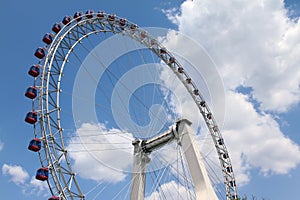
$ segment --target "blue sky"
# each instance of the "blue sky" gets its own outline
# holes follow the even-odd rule
[[[230,12],[225,12],[219,4],[219,0],[209,2],[199,0],[195,2],[173,1],[107,1],[59,1],[55,0],[45,4],[35,0],[30,2],[11,0],[2,3],[0,15],[2,20],[2,30],[0,35],[2,70],[0,81],[2,114],[0,118],[0,180],[1,196],[8,199],[41,199],[43,195],[37,191],[48,192],[43,186],[30,183],[31,179],[39,165],[38,157],[27,150],[28,141],[33,137],[32,127],[24,123],[25,114],[31,109],[30,102],[24,95],[25,89],[32,84],[32,80],[27,74],[28,68],[37,61],[33,54],[36,48],[42,44],[41,40],[44,34],[49,32],[54,23],[61,20],[65,15],[72,15],[76,11],[84,11],[91,9],[95,11],[102,10],[126,18],[142,27],[160,27],[178,30],[192,38],[203,46],[219,68],[217,69],[224,81],[228,101],[236,103],[227,105],[227,112],[240,112],[239,106],[243,106],[253,110],[249,115],[254,116],[249,122],[255,118],[260,119],[262,129],[255,127],[249,127],[249,132],[245,131],[245,135],[233,134],[245,130],[236,128],[236,124],[244,124],[237,115],[228,115],[232,120],[225,121],[225,136],[236,159],[232,159],[239,170],[242,184],[238,188],[240,195],[263,197],[274,200],[289,199],[294,199],[298,196],[297,191],[300,181],[300,161],[299,156],[292,158],[299,151],[300,139],[300,132],[299,119],[300,115],[299,80],[293,73],[300,74],[299,70],[295,71],[299,55],[300,34],[300,22],[294,22],[300,14],[300,3],[295,0],[289,0],[285,1],[289,18],[285,18],[281,15],[274,15],[274,20],[270,20],[268,13],[275,11],[282,11],[280,1],[263,0],[265,12],[258,9],[256,14],[251,8],[259,7],[259,0],[248,4],[244,2],[237,6],[237,1],[228,4],[226,8],[239,16],[240,6],[244,6],[246,14],[234,20]],[[262,133],[268,130],[278,133],[285,143],[277,147],[285,153],[272,156],[272,150],[266,149],[255,154],[251,152],[265,145],[264,141],[272,141],[272,133],[267,137]],[[273,52],[269,49],[261,50],[261,57],[257,55],[255,50],[251,51],[252,44],[267,42],[279,44],[276,39],[277,30],[285,39],[283,44],[290,54],[283,51]],[[280,73],[273,68],[261,67],[267,75],[270,69],[270,76],[265,76],[259,73],[258,67],[270,64],[275,57],[281,59],[287,66],[286,73]],[[236,26],[229,28],[223,37],[215,33],[224,31],[222,24],[227,25],[226,19],[234,21]],[[260,27],[254,19],[261,19],[265,24],[270,24],[271,28]],[[256,131],[263,134],[256,139],[248,137]],[[276,80],[283,88],[270,86],[263,80],[276,84]],[[296,83],[287,84],[287,80],[293,80],[298,84],[295,90],[291,87]],[[246,69],[249,63],[258,66],[252,70]],[[280,26],[291,31],[285,34],[284,30],[273,29]],[[251,27],[262,32],[258,34],[252,33]],[[282,25],[284,19],[289,19],[290,23]],[[280,97],[272,96],[267,95],[277,92]],[[16,179],[11,174],[18,174],[20,179]],[[196,12],[196,8],[200,8],[202,15]],[[244,141],[242,150],[237,147]],[[243,139],[257,143],[248,144]],[[273,162],[278,169],[271,167]],[[272,147],[275,153],[277,145]],[[233,48],[223,48],[227,45]],[[246,156],[244,160],[239,157]],[[231,33],[227,38],[226,33]],[[254,61],[251,56],[256,56]],[[263,159],[269,156],[271,159]],[[269,42],[265,40],[271,38]]]

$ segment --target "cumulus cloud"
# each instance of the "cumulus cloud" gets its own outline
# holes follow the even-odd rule
[[[250,177],[249,170],[254,167],[259,169],[263,175],[280,174],[287,174],[290,170],[295,168],[300,162],[299,146],[283,134],[277,122],[272,115],[265,113],[258,113],[250,101],[248,96],[240,93],[229,91],[226,96],[227,98],[227,110],[228,110],[223,134],[225,138],[232,156],[234,166],[237,171],[238,179],[241,184],[249,182]]]
[[[2,169],[2,174],[10,176],[10,180],[17,185],[21,185],[24,184],[29,177],[29,175],[21,166],[15,165],[3,164]]]
[[[40,180],[35,179],[34,175],[30,180],[29,183],[24,186],[22,192],[27,195],[43,196],[45,197],[49,195],[48,192],[45,192],[48,190],[48,186],[47,182],[43,181],[38,181]]]
[[[38,180],[37,181],[33,175],[29,181],[29,173],[21,166],[17,165],[3,164],[2,169],[2,174],[6,176],[10,176],[10,181],[11,181],[21,188],[22,193],[26,195],[43,196],[48,195],[47,191],[45,194],[45,192],[48,188],[47,182],[43,182]]]
[[[129,170],[132,163],[132,157],[133,147],[131,143],[134,140],[131,134],[122,132],[117,129],[107,129],[104,124],[94,124],[84,123],[77,131],[75,136],[68,142],[68,146],[67,148],[74,163],[73,167],[82,178],[98,181],[102,181],[114,183],[124,180]]]
[[[282,131],[273,113],[279,113],[288,112],[291,108],[299,103],[300,97],[300,70],[299,65],[300,45],[300,19],[289,19],[283,0],[255,0],[251,1],[241,0],[228,1],[216,0],[203,0],[199,1],[185,1],[179,9],[172,9],[165,11],[170,20],[177,25],[179,32],[189,36],[206,49],[216,65],[219,73],[224,82],[226,103],[222,103],[226,109],[226,113],[223,133],[231,155],[239,184],[245,184],[251,179],[250,170],[257,167],[263,175],[278,174],[286,174],[300,164],[300,153],[299,146],[286,136]],[[169,46],[178,52],[182,49],[183,54],[193,54],[192,47],[189,51],[184,40],[180,40],[176,34],[169,34]],[[194,55],[188,57],[201,72],[206,65]],[[206,76],[207,84],[214,84],[211,77]],[[249,92],[240,93],[240,88],[250,88]],[[218,115],[219,109],[213,109]],[[213,100],[217,96],[212,96]],[[219,99],[223,98],[222,94]]]
[[[241,85],[253,88],[252,96],[259,102],[262,109],[279,112],[285,112],[292,106],[298,103],[300,98],[299,88],[300,72],[298,64],[299,63],[300,39],[299,35],[300,31],[300,25],[299,20],[290,20],[288,16],[282,0],[269,0],[239,1],[237,0],[229,2],[218,0],[210,1],[207,0],[203,1],[186,1],[181,6],[180,13],[169,12],[168,17],[178,24],[179,31],[189,35],[194,38],[207,49],[219,68],[227,88],[234,89]]]
[[[109,129],[103,124],[94,124],[84,123],[76,132],[76,134],[68,143],[67,149],[73,161],[73,168],[81,178],[93,180],[98,182],[117,183],[123,181],[127,176],[131,176],[133,160],[133,147],[132,142],[134,139],[131,134],[122,131],[118,129]],[[151,161],[147,166],[147,171],[151,172],[165,167],[175,162],[178,158],[178,147],[175,142],[160,148],[160,151],[153,151],[150,156]]]
[[[187,189],[183,186],[174,181],[170,181],[170,182],[165,183],[158,187],[156,191],[152,192],[152,193],[144,199],[148,200],[152,200],[161,199],[166,196],[169,198],[167,199],[177,199],[184,200],[191,199],[190,193],[185,190]]]
[[[48,185],[46,181],[41,181],[37,180],[33,175],[30,180],[25,183],[21,185],[22,193],[27,196],[32,196],[45,197],[45,198],[49,196],[48,189]]]

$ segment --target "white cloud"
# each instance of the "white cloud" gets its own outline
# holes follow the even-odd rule
[[[188,195],[192,195],[190,193],[186,191],[187,189],[183,186],[179,184],[174,181],[170,181],[161,185],[153,192],[148,196],[144,199],[149,200],[151,200],[162,199],[167,196],[169,200],[170,199],[183,200],[191,199],[192,198]]]
[[[48,190],[48,186],[47,182],[43,182],[35,179],[35,175],[34,177],[33,175],[29,181],[29,175],[28,173],[22,166],[16,165],[3,164],[2,169],[2,174],[8,176],[10,176],[10,181],[11,181],[21,188],[22,193],[27,196],[45,196],[43,197],[49,196],[49,192],[44,192]]]
[[[273,174],[287,174],[290,170],[295,168],[300,162],[300,150],[298,145],[297,145],[283,134],[280,129],[278,124],[275,120],[272,115],[264,113],[257,113],[253,106],[249,101],[249,97],[240,93],[228,92],[226,96],[227,98],[227,110],[228,110],[223,134],[228,145],[229,151],[232,156],[235,169],[237,169],[237,173],[238,179],[241,184],[246,183],[250,179],[248,170],[254,167],[259,168],[262,174],[266,175]]]
[[[202,0],[200,1],[186,1],[182,4],[179,13],[175,8],[165,12],[170,20],[178,25],[179,32],[183,33],[191,37],[208,51],[213,60],[217,64],[218,70],[224,82],[226,102],[226,115],[223,132],[229,150],[232,157],[234,167],[239,184],[246,184],[251,178],[250,170],[257,167],[263,175],[278,174],[286,174],[300,164],[300,151],[298,146],[281,131],[274,115],[268,113],[268,111],[280,113],[288,111],[300,101],[300,70],[299,66],[300,58],[300,20],[291,20],[287,17],[287,13],[282,0],[255,0],[251,1],[241,0],[228,1],[216,0]],[[174,34],[169,34],[170,47],[176,47],[176,51],[180,52],[180,48],[186,54],[193,54],[193,49],[181,40]],[[252,92],[245,96],[236,91],[240,87],[250,87]],[[190,59],[199,65],[206,67],[206,62],[201,62],[197,56],[190,55]],[[209,85],[213,83],[211,77],[204,77]],[[259,104],[258,108],[254,107],[253,99]],[[213,109],[218,115],[219,109]],[[203,68],[198,68],[200,72]],[[219,99],[222,100],[222,94]]]
[[[92,125],[94,124],[85,123],[77,130],[76,135],[78,137],[73,137],[68,143],[68,149],[70,156],[74,161],[74,169],[82,178],[91,179],[96,181],[117,182],[124,180],[129,170],[132,163],[132,157],[133,147],[131,143],[134,140],[131,134],[122,132],[117,129],[107,129],[104,124]]]
[[[131,176],[133,160],[133,148],[132,141],[134,140],[131,134],[123,132],[118,129],[107,129],[104,124],[93,124],[85,123],[77,130],[76,134],[68,143],[67,149],[73,161],[73,168],[80,177],[87,179],[94,180],[98,182],[102,182],[117,183],[123,181],[127,176]],[[147,166],[147,171],[154,171],[173,163],[177,159],[177,145],[173,143],[160,148],[160,151],[155,151],[150,154],[151,161]]]
[[[2,169],[2,174],[4,175],[8,175],[12,178],[9,179],[17,185],[21,185],[24,184],[29,177],[29,175],[22,167],[17,165],[13,165],[3,164]]]
[[[279,112],[284,112],[299,102],[300,96],[299,88],[300,80],[299,56],[300,52],[300,21],[292,21],[287,17],[285,8],[282,0],[265,0],[243,1],[237,0],[229,2],[218,0],[211,1],[205,0],[203,1],[187,1],[182,4],[181,9],[181,14],[173,15],[169,13],[170,18],[178,23],[179,31],[193,37],[208,50],[213,59],[217,64],[225,82],[227,88],[234,89],[241,85],[253,88],[253,96],[261,105],[261,109]]]
[[[22,192],[27,195],[43,196],[44,197],[49,196],[49,193],[45,191],[48,191],[48,185],[46,181],[41,181],[37,180],[33,175],[30,180],[28,184],[24,185]]]

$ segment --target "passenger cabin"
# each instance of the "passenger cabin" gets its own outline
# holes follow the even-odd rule
[[[147,37],[147,33],[143,31],[143,33],[142,31],[140,35],[141,39],[143,39]]]
[[[218,141],[218,145],[224,145],[224,143],[223,139],[218,139],[217,143]]]
[[[93,12],[94,14],[93,10],[87,10],[85,14],[87,16],[85,17],[89,19],[93,17]]]
[[[191,82],[191,78],[187,78],[186,81],[186,83],[190,84]]]
[[[31,65],[29,72],[28,70],[28,74],[34,77],[37,77],[40,73],[40,66],[38,65],[33,65],[32,67]]]
[[[53,39],[53,35],[50,33],[46,33],[48,34],[45,34],[42,41],[49,45],[52,43]]]
[[[44,181],[48,179],[49,173],[49,169],[45,167],[38,169],[36,173],[36,177],[35,177],[37,180]]]
[[[170,65],[171,64],[175,63],[175,58],[174,57],[170,57],[169,60]]]
[[[110,14],[108,17],[108,21],[112,22],[115,21],[115,15],[114,14]]]
[[[62,21],[63,24],[66,25],[70,23],[72,19],[71,16],[65,16]]]
[[[219,130],[217,126],[215,126],[212,128],[214,132],[218,132],[218,130]]]
[[[25,121],[30,124],[35,124],[37,121],[37,116],[36,112],[32,111],[28,112],[26,116]]]
[[[179,73],[183,73],[184,70],[183,67],[178,67],[178,71]]]
[[[125,18],[121,18],[123,19],[120,19],[119,23],[121,27],[122,25],[122,27],[125,26],[126,22],[126,19]]]
[[[48,199],[49,200],[60,200],[60,198],[56,196],[53,196]]]
[[[205,107],[206,106],[206,102],[205,101],[201,101],[200,104],[201,107]]]
[[[212,119],[212,115],[213,114],[209,113],[208,112],[207,117],[210,121]]]
[[[223,155],[222,155],[224,159],[228,159],[229,157],[227,153],[223,153]]]
[[[30,86],[26,91],[25,96],[31,99],[34,99],[37,95],[37,91],[35,87],[34,86]]]
[[[199,95],[199,91],[200,90],[196,89],[193,91],[194,95]]]
[[[61,30],[62,26],[62,24],[60,23],[55,23],[52,28],[52,32],[53,30],[56,34],[57,33]]]
[[[74,20],[75,18],[77,22],[78,20],[78,22],[82,20],[82,12],[75,12],[74,16]]]
[[[232,167],[228,166],[227,168],[226,166],[226,171],[229,173],[233,172],[233,171]]]
[[[41,149],[41,140],[39,138],[35,138],[31,140],[29,144],[28,149],[32,151],[37,152]]]
[[[162,47],[164,48],[161,48],[159,53],[162,54],[166,54],[167,52],[166,48]]]
[[[41,59],[43,59],[45,55],[45,49],[41,47],[40,47],[38,48],[37,48],[34,55],[38,58]]]
[[[137,27],[137,25],[132,24],[130,27],[131,32],[132,31],[136,31],[135,30]]]
[[[229,181],[229,183],[231,187],[235,187],[236,186],[236,182],[234,180],[230,180],[232,181]]]
[[[97,16],[101,21],[104,17],[104,12],[103,11],[99,11],[97,15]]]
[[[153,46],[157,45],[157,41],[155,39],[151,39],[151,46]]]

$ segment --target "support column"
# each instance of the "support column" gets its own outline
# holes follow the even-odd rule
[[[132,142],[134,149],[133,168],[132,175],[130,196],[130,200],[144,200],[145,189],[146,175],[146,165],[150,162],[150,158],[148,156],[151,152],[157,150],[166,144],[175,140],[176,140],[179,145],[181,145],[185,156],[194,187],[196,198],[196,200],[219,200],[212,186],[200,153],[199,146],[196,141],[195,136],[190,126],[191,122],[185,119],[180,119],[182,120],[177,121],[175,126],[173,126],[170,130],[166,132],[156,136],[153,138],[141,141],[142,140],[137,139]]]
[[[131,187],[130,196],[130,200],[144,200],[145,189],[146,175],[146,166],[149,161],[150,163],[150,160],[147,154],[142,150],[141,142],[142,141],[137,139],[132,142],[132,143],[134,147],[134,152],[133,165],[132,174]]]
[[[177,122],[177,130],[180,143],[184,152],[185,157],[187,161],[188,167],[194,184],[196,196],[196,200],[218,200],[218,199],[212,186],[209,178],[204,164],[202,160],[202,157],[200,153],[198,145],[192,130],[190,126],[191,122],[185,119],[184,119]]]

